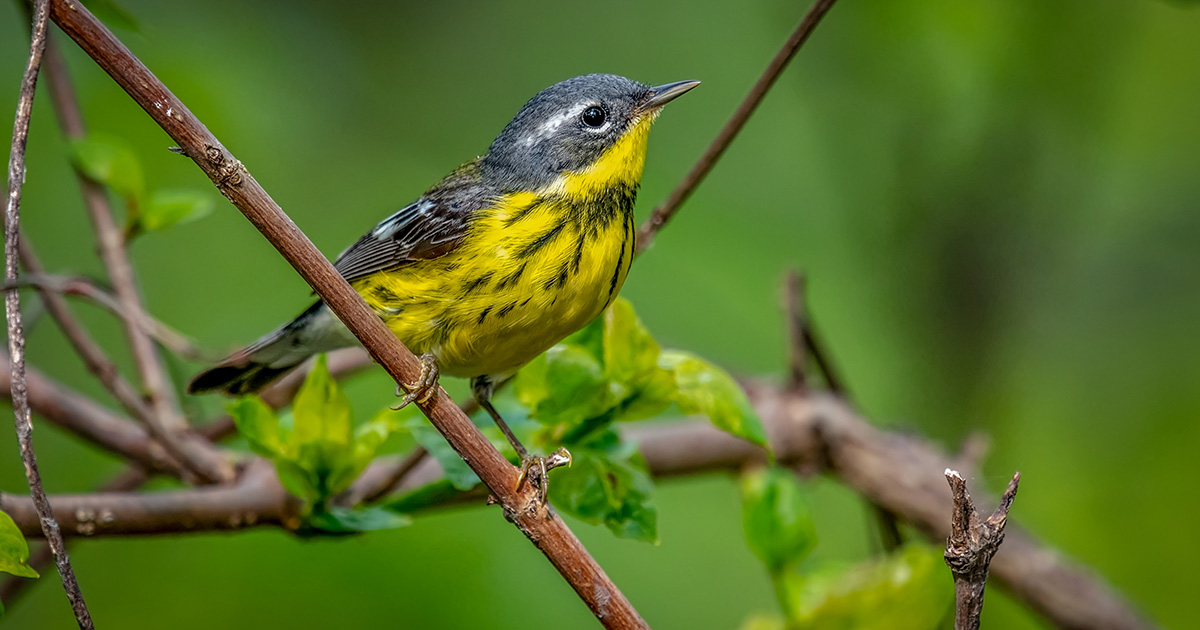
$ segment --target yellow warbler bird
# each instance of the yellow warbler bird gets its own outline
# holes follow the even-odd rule
[[[544,351],[593,320],[613,301],[624,281],[636,247],[633,208],[643,169],[649,130],[663,105],[698,85],[698,81],[683,81],[652,87],[617,75],[591,74],[561,81],[531,98],[494,141],[485,155],[460,166],[418,199],[382,221],[338,257],[335,266],[407,347],[421,355],[427,370],[404,398],[404,405],[419,398],[435,386],[438,372],[471,379],[472,391],[522,457],[522,480],[537,466],[542,474],[534,482],[545,491],[545,459],[530,455],[489,402],[495,386]],[[234,396],[256,392],[315,354],[358,343],[325,304],[318,302],[297,318],[196,377],[189,384],[190,393],[220,391]]]

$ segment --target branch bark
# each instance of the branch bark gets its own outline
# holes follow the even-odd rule
[[[130,383],[121,377],[115,365],[75,317],[63,296],[35,286],[48,311],[88,371],[93,374],[105,388],[130,415],[145,422],[153,412],[141,399],[136,390]],[[29,274],[41,274],[45,270],[27,239],[22,238],[19,247],[22,263]]]
[[[189,472],[140,426],[120,417],[88,398],[60,384],[32,368],[26,368],[26,387],[29,407],[38,416],[112,453],[153,471],[184,479]],[[9,375],[12,366],[6,357],[0,356],[0,396],[13,399],[12,381]]]
[[[6,307],[8,344],[11,361],[11,389],[16,433],[33,504],[41,529],[55,557],[63,585],[80,628],[90,630],[94,626],[68,557],[65,543],[42,484],[33,444],[31,419],[26,390],[24,356],[25,337],[22,327],[18,289],[6,290]],[[29,60],[22,79],[14,126],[8,173],[8,192],[5,210],[5,280],[10,284],[18,278],[20,198],[26,173],[25,153],[38,75],[46,43],[49,0],[39,0],[34,6]]]
[[[729,120],[697,162],[664,202],[654,209],[652,214],[640,228],[637,237],[637,253],[641,253],[650,248],[659,230],[671,219],[709,173],[757,108],[788,64],[807,40],[809,36],[832,6],[836,0],[817,0],[802,20],[800,24],[778,52]]]
[[[421,364],[339,274],[242,165],[186,107],[84,7],[61,0],[52,1],[51,18],[152,117],[202,169],[220,190],[271,242],[400,386],[417,381]],[[637,612],[554,511],[539,501],[535,489],[518,486],[519,471],[499,453],[441,388],[420,408],[464,460],[474,470],[502,504],[505,516],[539,548],[597,617],[607,628],[648,628]]]
[[[955,630],[979,630],[989,565],[1004,539],[1004,532],[1008,514],[1016,495],[1021,474],[1015,474],[994,513],[985,520],[981,521],[966,486],[966,482],[957,471],[947,468],[944,474],[953,493],[953,509],[950,535],[946,542],[945,560],[954,575],[956,594],[956,607]]]

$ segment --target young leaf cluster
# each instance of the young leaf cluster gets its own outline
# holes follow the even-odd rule
[[[354,427],[349,400],[328,371],[325,356],[320,355],[296,396],[290,414],[282,417],[256,396],[243,397],[230,405],[229,412],[252,451],[270,459],[274,464],[281,482],[290,493],[305,500],[308,507],[306,525],[313,530],[330,533],[341,533],[400,526],[407,523],[407,519],[389,511],[354,511],[330,504],[331,499],[348,488],[375,456],[378,448],[397,428],[382,417]]]

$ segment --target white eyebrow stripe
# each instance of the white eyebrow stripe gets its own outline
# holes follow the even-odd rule
[[[579,116],[583,110],[590,106],[590,103],[580,103],[573,106],[569,109],[551,116],[534,131],[523,138],[521,142],[525,146],[531,146],[539,140],[553,135],[564,124],[566,124]]]

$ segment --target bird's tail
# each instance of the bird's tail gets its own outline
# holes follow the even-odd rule
[[[187,386],[190,394],[218,392],[233,396],[256,393],[301,364],[314,354],[346,346],[346,335],[335,329],[342,326],[322,302],[318,302],[294,320],[247,347],[234,353],[223,362],[196,375]]]

